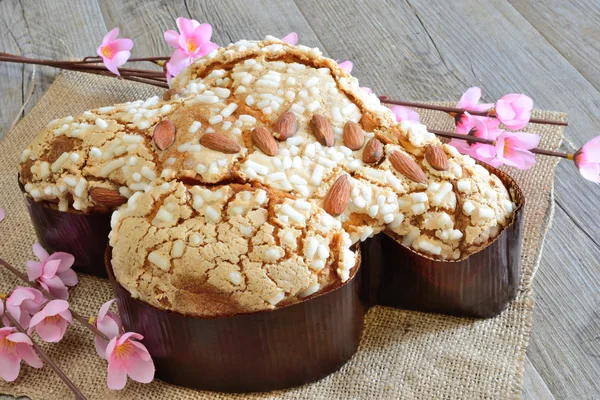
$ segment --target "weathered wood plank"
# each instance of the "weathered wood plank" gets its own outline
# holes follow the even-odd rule
[[[553,400],[554,398],[548,387],[539,374],[531,362],[527,356],[525,363],[523,382],[522,400]]]
[[[95,1],[73,2],[66,0],[58,0],[50,2],[42,2],[34,0],[7,0],[0,3],[0,8],[3,21],[0,28],[2,51],[12,52],[26,56],[54,59],[63,59],[93,55],[106,30],[101,14]],[[25,67],[25,77],[21,72],[23,67],[1,64],[0,71],[3,75],[2,89],[17,95],[7,103],[11,106],[0,114],[0,138],[9,129],[29,89],[31,67]],[[34,105],[52,82],[57,72],[54,68],[38,67],[35,80],[35,91],[26,108],[26,112]],[[10,40],[7,36],[13,38],[13,44],[9,46]]]
[[[523,91],[535,99],[538,107],[568,111],[572,124],[566,135],[579,146],[594,136],[600,114],[596,103],[600,93],[507,2],[499,0],[488,2],[469,1],[453,2],[450,8],[447,3],[412,0],[394,3],[375,1],[360,4],[337,1],[302,0],[297,3],[326,48],[336,57],[343,58],[346,53],[356,63],[357,76],[364,76],[377,92],[405,99],[441,99],[458,98],[463,90],[472,85],[483,85],[486,100],[493,100],[508,92]],[[590,376],[599,372],[584,348],[584,342],[571,343],[571,336],[590,335],[591,330],[585,326],[593,317],[593,304],[573,305],[571,297],[591,299],[597,297],[600,272],[592,261],[599,251],[591,236],[600,229],[600,222],[590,206],[600,201],[600,190],[577,176],[573,166],[563,161],[557,171],[556,197],[559,204],[566,204],[573,220],[562,211],[556,215],[558,221],[548,235],[549,241],[535,287],[540,294],[552,288],[552,296],[538,295],[535,322],[529,352],[531,361],[552,392],[559,398],[585,398],[586,393],[599,393],[597,383],[590,380]],[[560,231],[569,225],[568,237]],[[581,369],[589,371],[585,374],[573,373]],[[564,253],[565,242],[571,251]],[[563,327],[558,333],[555,325]]]
[[[0,107],[0,139],[8,131],[15,118],[17,118],[23,103],[24,96],[28,89],[24,87],[32,83],[23,81],[23,76],[29,76],[29,73],[24,74],[24,67],[17,64],[0,63],[0,76],[2,76],[2,80],[0,84],[3,93],[2,100],[2,107]],[[27,36],[26,23],[23,17],[21,7],[17,1],[4,1],[0,3],[0,51],[16,54],[23,55],[30,53],[30,42]]]
[[[227,1],[212,0],[208,1],[175,1],[171,2],[159,1],[145,2],[146,6],[141,8],[136,1],[125,1],[111,0],[99,3],[107,26],[120,28],[124,36],[132,38],[136,44],[134,48],[134,54],[139,56],[162,55],[170,55],[173,50],[163,41],[163,32],[168,29],[177,29],[175,21],[178,16],[197,19],[201,23],[205,22],[213,24],[213,41],[221,45],[242,39],[261,39],[268,34],[281,37],[294,30],[301,35],[303,43],[314,47],[320,44],[316,36],[292,0],[274,2],[265,0],[248,2],[243,0]]]
[[[559,0],[532,1],[526,0],[509,0],[512,5],[579,71],[596,89],[600,89],[600,66],[597,62],[600,51],[600,9],[597,2],[581,0],[571,0],[567,1]]]
[[[534,290],[537,306],[534,314],[532,334],[528,350],[528,357],[555,397],[567,399],[588,399],[597,398],[600,391],[600,365],[597,360],[600,355],[600,321],[598,313],[600,282],[598,278],[600,251],[594,244],[573,222],[560,207],[557,206],[552,230],[548,233],[542,257],[542,266],[534,282]]]

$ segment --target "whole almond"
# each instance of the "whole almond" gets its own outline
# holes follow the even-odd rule
[[[199,142],[204,146],[210,149],[228,154],[233,154],[238,153],[241,149],[240,145],[232,139],[223,135],[215,133],[206,133],[200,138]]]
[[[157,148],[161,150],[165,150],[171,146],[175,142],[176,129],[173,123],[168,120],[164,120],[157,124],[154,129],[153,135],[153,139],[155,144]]]
[[[313,128],[313,134],[322,145],[330,147],[334,146],[334,136],[332,127],[328,119],[322,115],[318,114],[313,114],[311,121]]]
[[[277,155],[278,151],[278,146],[273,136],[266,127],[262,126],[253,129],[252,134],[252,138],[253,144],[257,147],[264,153],[269,156],[273,156]]]
[[[425,157],[428,162],[431,166],[433,168],[439,171],[445,171],[449,169],[449,164],[447,156],[442,147],[438,145],[428,145],[425,150]]]
[[[328,213],[334,216],[337,216],[343,213],[348,203],[351,190],[351,185],[346,174],[339,177],[330,189],[324,200],[324,210]]]
[[[283,141],[290,137],[294,136],[297,130],[297,124],[296,115],[290,111],[285,111],[279,118],[276,122],[273,127],[274,135],[278,140]]]
[[[90,195],[94,202],[109,207],[116,207],[121,205],[127,202],[127,198],[121,196],[117,190],[98,187],[95,187],[90,190]]]
[[[376,163],[380,161],[383,156],[383,144],[376,138],[372,138],[367,142],[363,151],[363,161],[366,163]]]
[[[364,141],[364,133],[360,125],[353,121],[349,121],[344,125],[343,136],[343,141],[346,147],[350,148],[352,150],[358,150],[363,147]]]
[[[389,155],[389,159],[392,165],[396,170],[409,179],[417,183],[426,184],[428,180],[425,174],[416,162],[406,155],[400,152],[396,151]]]

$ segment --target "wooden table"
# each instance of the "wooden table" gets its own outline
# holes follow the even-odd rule
[[[213,41],[223,45],[242,38],[258,39],[270,34],[280,37],[292,31],[299,32],[302,44],[317,46],[334,59],[351,59],[355,64],[354,73],[364,85],[397,99],[414,100],[456,100],[466,88],[476,85],[483,88],[485,102],[491,102],[508,92],[524,92],[533,98],[537,108],[566,111],[571,125],[566,129],[564,150],[571,151],[600,133],[600,8],[596,1],[574,0],[450,0],[377,0],[361,1],[339,0],[212,0],[208,1],[60,0],[1,0],[0,5],[0,51],[34,57],[62,59],[92,55],[108,30],[119,26],[122,36],[135,40],[135,56],[169,55],[170,51],[162,37],[163,30],[175,28],[175,17],[190,17],[214,25]],[[527,399],[579,399],[600,397],[600,249],[600,188],[580,178],[571,162],[562,161],[557,169],[554,222],[546,238],[541,264],[534,286],[537,303],[526,363],[522,396]],[[53,81],[56,70],[37,67],[34,80],[31,66],[0,63],[0,85],[2,96],[0,111],[0,138],[7,132],[16,119],[28,113]]]

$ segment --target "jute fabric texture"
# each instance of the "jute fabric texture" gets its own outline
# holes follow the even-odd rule
[[[341,370],[318,382],[289,390],[268,393],[235,395],[195,391],[157,381],[144,385],[130,381],[123,391],[110,391],[106,385],[106,362],[95,354],[92,333],[76,322],[70,327],[64,339],[59,344],[42,344],[45,350],[89,399],[368,399],[506,399],[520,396],[525,354],[530,331],[534,302],[530,286],[540,260],[544,237],[552,217],[552,191],[557,158],[538,156],[536,166],[529,171],[507,170],[517,181],[525,194],[526,202],[522,259],[523,275],[518,296],[502,314],[492,319],[476,320],[378,307],[371,309],[366,318],[366,325],[358,352]],[[21,152],[38,132],[52,119],[80,113],[87,109],[145,98],[162,93],[161,89],[147,85],[73,72],[67,72],[60,75],[38,104],[0,143],[0,206],[5,209],[7,217],[0,225],[0,256],[24,271],[25,260],[34,258],[31,248],[36,239],[17,181],[17,167]],[[0,392],[15,395],[26,395],[36,400],[65,399],[73,397],[71,393],[48,366],[37,370],[24,365],[17,381],[10,383],[0,380]],[[94,316],[102,303],[113,297],[108,281],[80,274],[80,283],[71,295],[72,309],[87,317]],[[559,147],[562,137],[562,127],[531,124],[527,130],[542,135],[541,147],[553,150]],[[423,122],[432,128],[452,130],[452,120],[445,113],[419,110]],[[0,269],[0,291],[7,293],[21,283],[7,271]],[[564,114],[546,111],[534,111],[535,118],[564,119]]]

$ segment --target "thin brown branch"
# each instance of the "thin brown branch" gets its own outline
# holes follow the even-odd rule
[[[414,102],[394,100],[390,99],[386,96],[379,96],[379,98],[382,103],[398,105],[419,108],[427,109],[446,112],[446,113],[461,114],[467,112],[473,115],[484,116],[495,118],[497,117],[494,109],[487,111],[475,111],[459,108],[436,105]],[[531,118],[529,122],[533,123],[553,125],[568,126],[568,122]]]
[[[428,129],[428,131],[442,137],[463,140],[470,142],[480,143],[490,145],[494,145],[497,143],[495,141],[488,139],[480,138],[475,136],[444,131],[432,129]],[[532,153],[551,156],[559,157],[573,160],[574,154],[553,151],[537,148],[530,150]]]
[[[4,315],[8,318],[13,326],[20,332],[28,336],[32,343],[32,345],[37,354],[43,359],[45,363],[49,365],[53,370],[65,384],[74,394],[77,400],[87,400],[83,394],[77,387],[58,366],[51,359],[37,344],[27,333],[25,330],[15,319],[8,311]]]
[[[57,68],[108,76],[133,81],[144,83],[168,89],[168,85],[163,72],[150,70],[146,70],[127,68],[123,68],[121,77],[113,74],[103,66],[97,65],[89,65],[97,62],[90,60],[94,58],[87,58],[82,61],[60,61],[41,59],[36,59],[0,52],[0,61],[8,62],[40,65],[49,66]],[[153,62],[157,60],[162,60],[166,57],[151,57],[142,59],[131,59],[128,61],[149,61]]]
[[[0,259],[0,264],[24,282],[33,288],[38,290],[44,294],[48,298],[52,300],[57,300],[57,298],[51,294],[38,283],[30,281],[26,275],[17,269],[1,258]],[[109,342],[111,340],[105,334],[92,325],[83,317],[71,309],[70,310],[74,319],[75,319],[82,324],[96,335]]]

